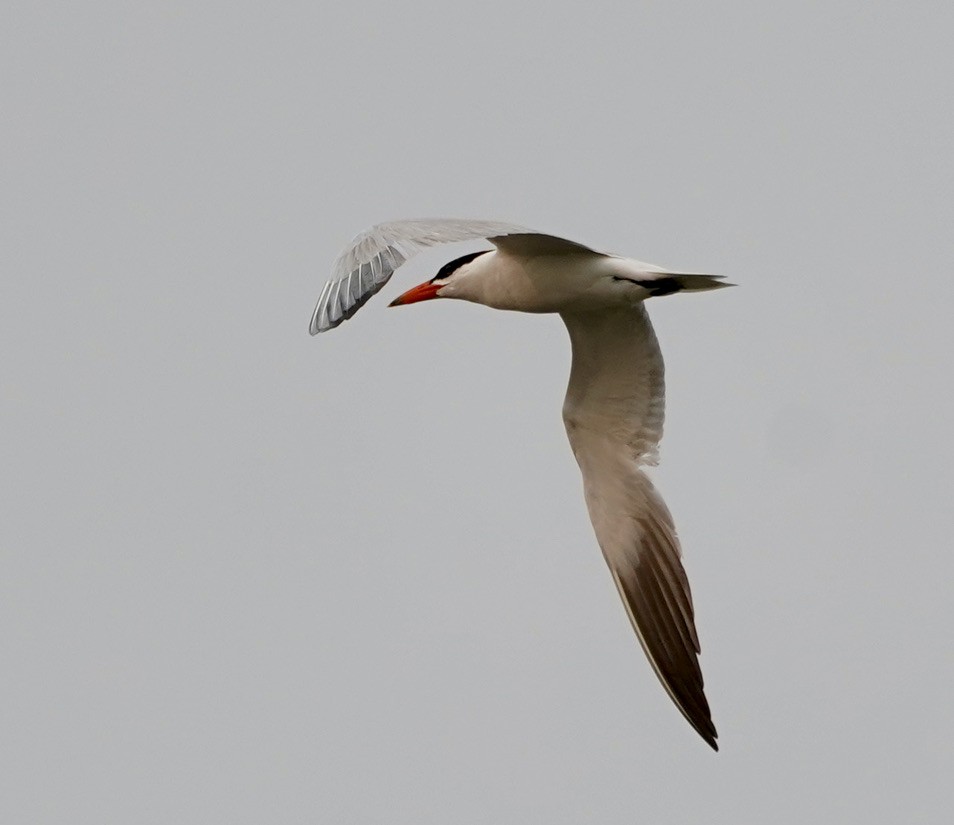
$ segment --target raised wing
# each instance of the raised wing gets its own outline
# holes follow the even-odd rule
[[[312,335],[332,329],[350,317],[386,284],[395,270],[423,248],[446,243],[485,238],[495,240],[503,236],[515,234],[534,235],[534,231],[512,224],[499,222],[451,219],[413,219],[379,224],[358,235],[334,263],[331,280],[327,282],[320,295],[311,320],[310,331]]]
[[[571,375],[564,408],[564,420],[571,445],[582,472],[586,502],[596,536],[635,631],[654,670],[670,697],[691,725],[716,751],[718,747],[698,660],[699,646],[688,579],[680,561],[681,551],[671,515],[640,465],[655,462],[664,416],[664,372],[662,358],[647,314],[641,306],[632,309],[562,315],[570,333],[573,351]]]

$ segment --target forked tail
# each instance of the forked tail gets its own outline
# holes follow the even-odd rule
[[[655,277],[641,279],[635,282],[649,291],[651,296],[666,295],[684,291],[705,291],[728,287],[736,285],[725,281],[722,276],[706,274],[659,272]]]

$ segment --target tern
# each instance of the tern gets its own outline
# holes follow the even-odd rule
[[[719,750],[698,659],[700,651],[689,584],[681,560],[681,549],[670,511],[641,467],[657,463],[664,416],[664,366],[658,343],[643,303],[651,297],[729,287],[719,276],[672,271],[624,257],[601,253],[576,242],[507,223],[450,219],[419,219],[381,223],[358,235],[336,261],[332,278],[321,292],[309,327],[312,335],[330,330],[349,318],[388,281],[395,270],[421,249],[445,243],[485,238],[495,249],[463,255],[441,267],[434,278],[403,293],[391,303],[391,307],[440,298],[462,299],[497,309],[537,313],[559,313],[569,332],[572,349],[569,383],[562,412],[567,436],[582,474],[585,500],[595,534],[631,624],[658,679],[688,722],[714,750]]]

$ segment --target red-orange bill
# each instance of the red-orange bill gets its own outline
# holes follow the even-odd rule
[[[422,301],[432,299],[437,297],[437,292],[445,285],[425,282],[405,292],[392,301],[389,306],[398,306]]]

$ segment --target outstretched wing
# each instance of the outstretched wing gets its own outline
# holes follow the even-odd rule
[[[573,351],[571,375],[564,408],[564,419],[569,439],[583,476],[585,498],[596,536],[637,636],[657,676],[679,710],[711,747],[718,749],[698,658],[699,646],[689,585],[680,558],[680,546],[669,510],[639,465],[654,462],[664,418],[664,372],[662,358],[648,317],[642,306],[630,309],[562,315],[570,333]]]
[[[449,219],[414,219],[377,224],[354,238],[350,246],[339,256],[334,265],[331,279],[326,284],[320,295],[311,320],[310,331],[312,335],[334,328],[354,314],[367,300],[384,286],[397,268],[423,248],[445,243],[518,234],[536,234],[531,230],[512,224],[488,221]]]

